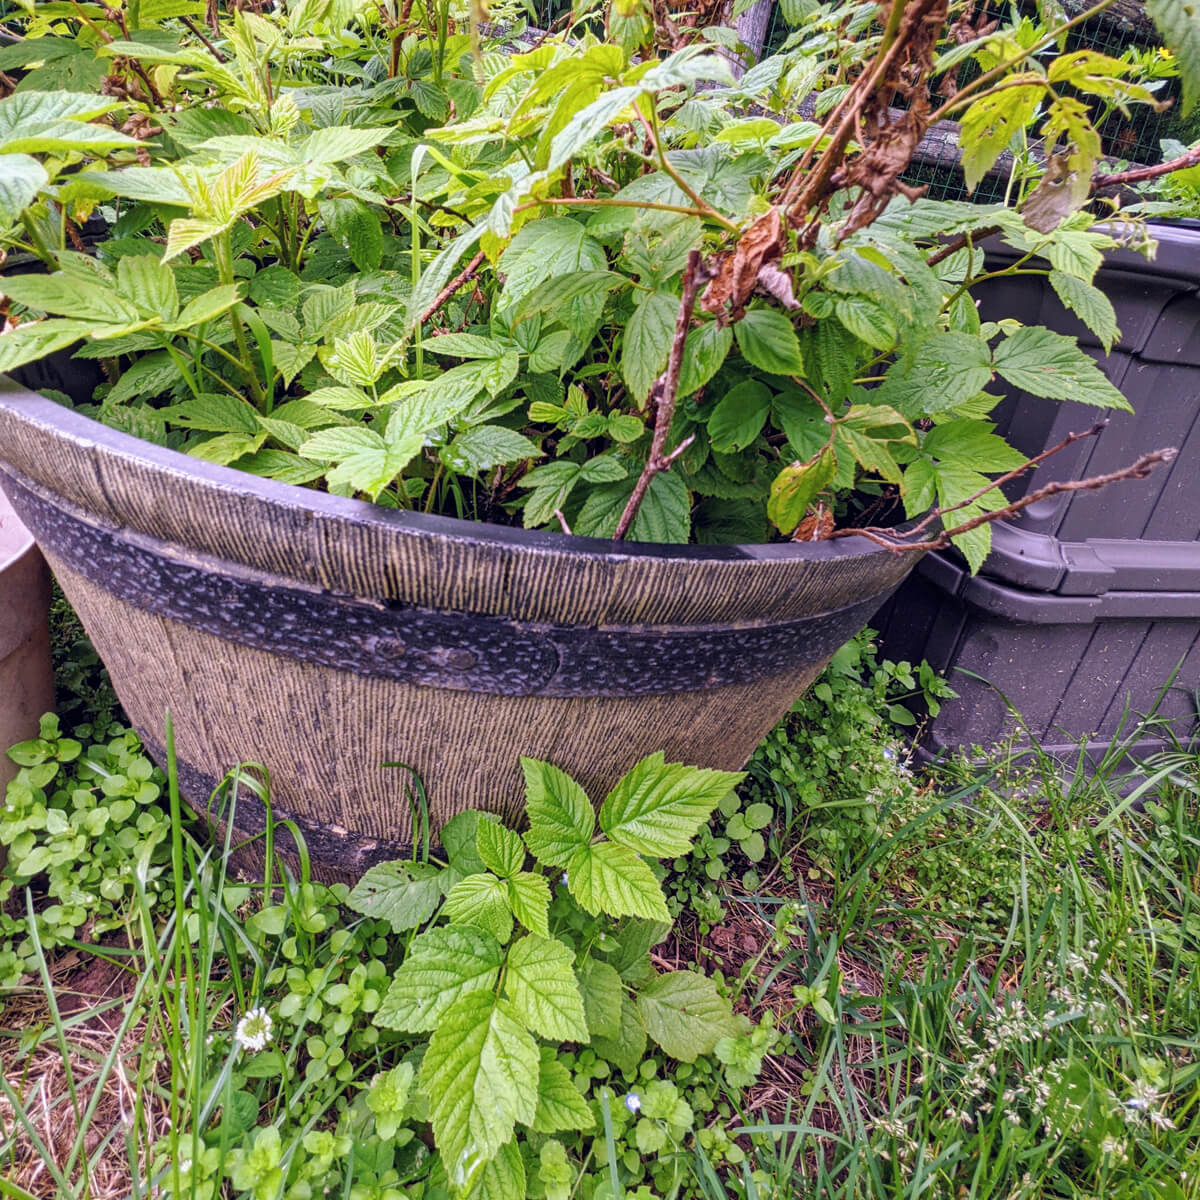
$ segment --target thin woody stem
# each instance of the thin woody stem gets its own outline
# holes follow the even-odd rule
[[[468,264],[461,273],[447,284],[421,316],[420,321],[422,325],[430,319],[450,297],[454,295],[463,285],[471,279],[484,261],[484,252],[480,251]]]
[[[951,544],[953,538],[993,521],[1005,519],[1042,500],[1057,495],[1087,490],[1096,490],[1120,481],[1146,478],[1156,466],[1172,462],[1179,452],[1174,448],[1165,448],[1144,455],[1128,466],[1119,470],[1075,481],[1056,481],[1039,488],[1002,509],[980,514],[927,540],[915,542],[903,540],[904,536],[890,535],[878,529],[848,529],[836,531],[829,537],[861,536],[896,553],[922,552],[941,549]]]
[[[649,455],[628,502],[619,520],[613,536],[614,540],[622,540],[633,522],[653,478],[659,473],[668,469],[687,443],[666,454],[666,442],[673,421],[687,334],[704,274],[700,251],[691,250],[683,277],[681,300],[666,370],[654,384],[651,394],[656,401],[655,425]]]

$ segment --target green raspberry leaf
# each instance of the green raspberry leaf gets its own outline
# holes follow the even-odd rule
[[[508,901],[515,918],[527,929],[543,937],[549,937],[548,912],[551,897],[549,884],[545,877],[533,872],[521,872],[508,881]]]
[[[367,871],[351,891],[347,902],[352,909],[367,916],[387,920],[395,934],[424,925],[433,915],[441,898],[440,870],[427,863],[396,861],[378,864]]]
[[[571,1074],[558,1060],[554,1048],[542,1046],[541,1051],[537,1107],[532,1125],[535,1131],[548,1134],[568,1130],[588,1130],[594,1123],[593,1116],[587,1103],[574,1084]]]
[[[720,995],[713,980],[691,971],[678,971],[659,975],[642,989],[637,1004],[650,1035],[669,1056],[683,1062],[694,1062],[697,1056],[711,1054],[720,1038],[737,1036],[740,1030],[728,1001]]]
[[[449,1178],[459,1191],[470,1188],[484,1167],[512,1139],[515,1122],[532,1123],[537,1107],[539,1055],[535,1041],[516,1019],[509,1005],[489,992],[477,991],[462,996],[447,1010],[430,1039],[420,1072],[421,1089],[430,1100],[430,1118],[436,1143]]]
[[[551,1041],[587,1042],[588,1034],[583,1002],[573,968],[573,953],[563,943],[551,938],[531,934],[514,943],[509,950],[505,975],[505,990],[519,1019],[533,1031]]]
[[[479,821],[476,833],[478,854],[487,867],[497,875],[507,879],[515,876],[523,867],[526,853],[524,844],[519,835],[496,821],[484,819]]]
[[[473,925],[493,935],[503,944],[512,936],[513,918],[506,881],[487,871],[467,876],[455,885],[446,897],[444,911],[452,923],[460,925]]]
[[[460,998],[473,991],[490,991],[497,981],[502,960],[501,945],[488,933],[468,925],[451,925],[434,928],[414,938],[402,964],[396,973],[375,1017],[376,1023],[386,1028],[418,1032],[435,1030],[447,1010]]]
[[[995,370],[1011,385],[1036,396],[1132,411],[1126,398],[1107,378],[1093,359],[1082,350],[1073,338],[1036,326],[1020,328],[994,348],[993,363]]]
[[[648,1038],[645,1023],[638,1006],[627,994],[622,1000],[621,1015],[618,1034],[614,1039],[597,1036],[592,1039],[592,1047],[600,1057],[613,1064],[626,1074],[635,1072],[645,1056]]]
[[[611,916],[636,916],[668,922],[670,918],[661,888],[647,864],[628,848],[609,842],[578,847],[567,865],[569,890],[583,907],[594,916],[603,912]]]
[[[515,1141],[510,1141],[483,1168],[475,1177],[468,1191],[462,1193],[462,1200],[526,1200],[526,1172],[520,1149]]]
[[[665,756],[659,751],[636,764],[615,786],[603,803],[600,814],[600,825],[610,839],[640,854],[663,858],[686,854],[690,849],[693,838],[723,797],[745,778],[745,774],[712,770],[665,762]]]
[[[619,1032],[622,1000],[624,993],[621,977],[615,968],[610,964],[588,957],[579,970],[577,976],[583,1000],[587,1026],[589,1034],[612,1038],[618,1037]]]
[[[540,863],[553,867],[565,867],[577,848],[589,844],[595,829],[595,815],[591,804],[581,786],[552,764],[531,758],[521,758],[521,764],[526,778],[526,808],[530,826],[525,838],[527,846]]]

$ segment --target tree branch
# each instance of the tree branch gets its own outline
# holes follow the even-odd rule
[[[654,384],[651,393],[656,402],[655,424],[649,456],[614,532],[614,541],[623,539],[634,520],[651,482],[657,474],[668,468],[691,441],[687,440],[669,454],[666,453],[666,441],[673,421],[686,339],[699,290],[706,277],[699,250],[691,250],[683,277],[681,300],[666,370]]]
[[[921,552],[942,549],[950,545],[953,538],[987,523],[1008,518],[1044,499],[1060,494],[1099,489],[1116,482],[1146,478],[1156,466],[1172,462],[1178,454],[1177,448],[1163,448],[1143,455],[1132,464],[1116,471],[1075,481],[1055,481],[1035,490],[1004,508],[980,514],[961,524],[945,530],[933,538],[915,542],[906,541],[916,530],[903,534],[877,529],[847,529],[835,531],[829,537],[863,536],[895,553]]]
[[[441,307],[454,294],[467,282],[471,279],[484,261],[484,252],[480,250],[461,273],[447,284],[421,316],[420,324],[425,324]]]

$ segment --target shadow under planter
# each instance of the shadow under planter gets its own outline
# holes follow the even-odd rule
[[[173,712],[183,787],[192,806],[204,810],[212,784],[238,761],[262,762],[270,771],[275,815],[293,819],[306,837],[317,873],[346,877],[407,850],[413,835],[403,773],[382,766],[400,761],[417,771],[427,789],[434,829],[465,808],[480,807],[519,822],[523,810],[522,753],[555,762],[599,797],[637,760],[655,751],[698,765],[737,770],[839,647],[861,627],[916,563],[863,541],[715,547],[621,544],[388,510],[219,467],[122,435],[0,377],[0,483],[33,532],[106,664],[123,705],[152,750],[161,754],[164,711]],[[243,796],[233,821],[238,835],[256,833],[264,821],[260,804]]]
[[[10,745],[37,735],[40,715],[54,708],[54,683],[49,640],[48,613],[50,598],[49,572],[31,536],[0,492],[0,797],[18,769],[4,753]]]

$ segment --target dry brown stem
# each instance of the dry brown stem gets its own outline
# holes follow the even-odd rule
[[[670,468],[675,459],[690,442],[690,438],[667,454],[666,442],[674,415],[684,351],[689,327],[701,284],[707,276],[699,250],[691,250],[683,277],[681,300],[666,370],[651,388],[651,398],[655,403],[655,424],[649,456],[614,532],[614,540],[623,539],[636,516],[650,483],[657,474]]]

